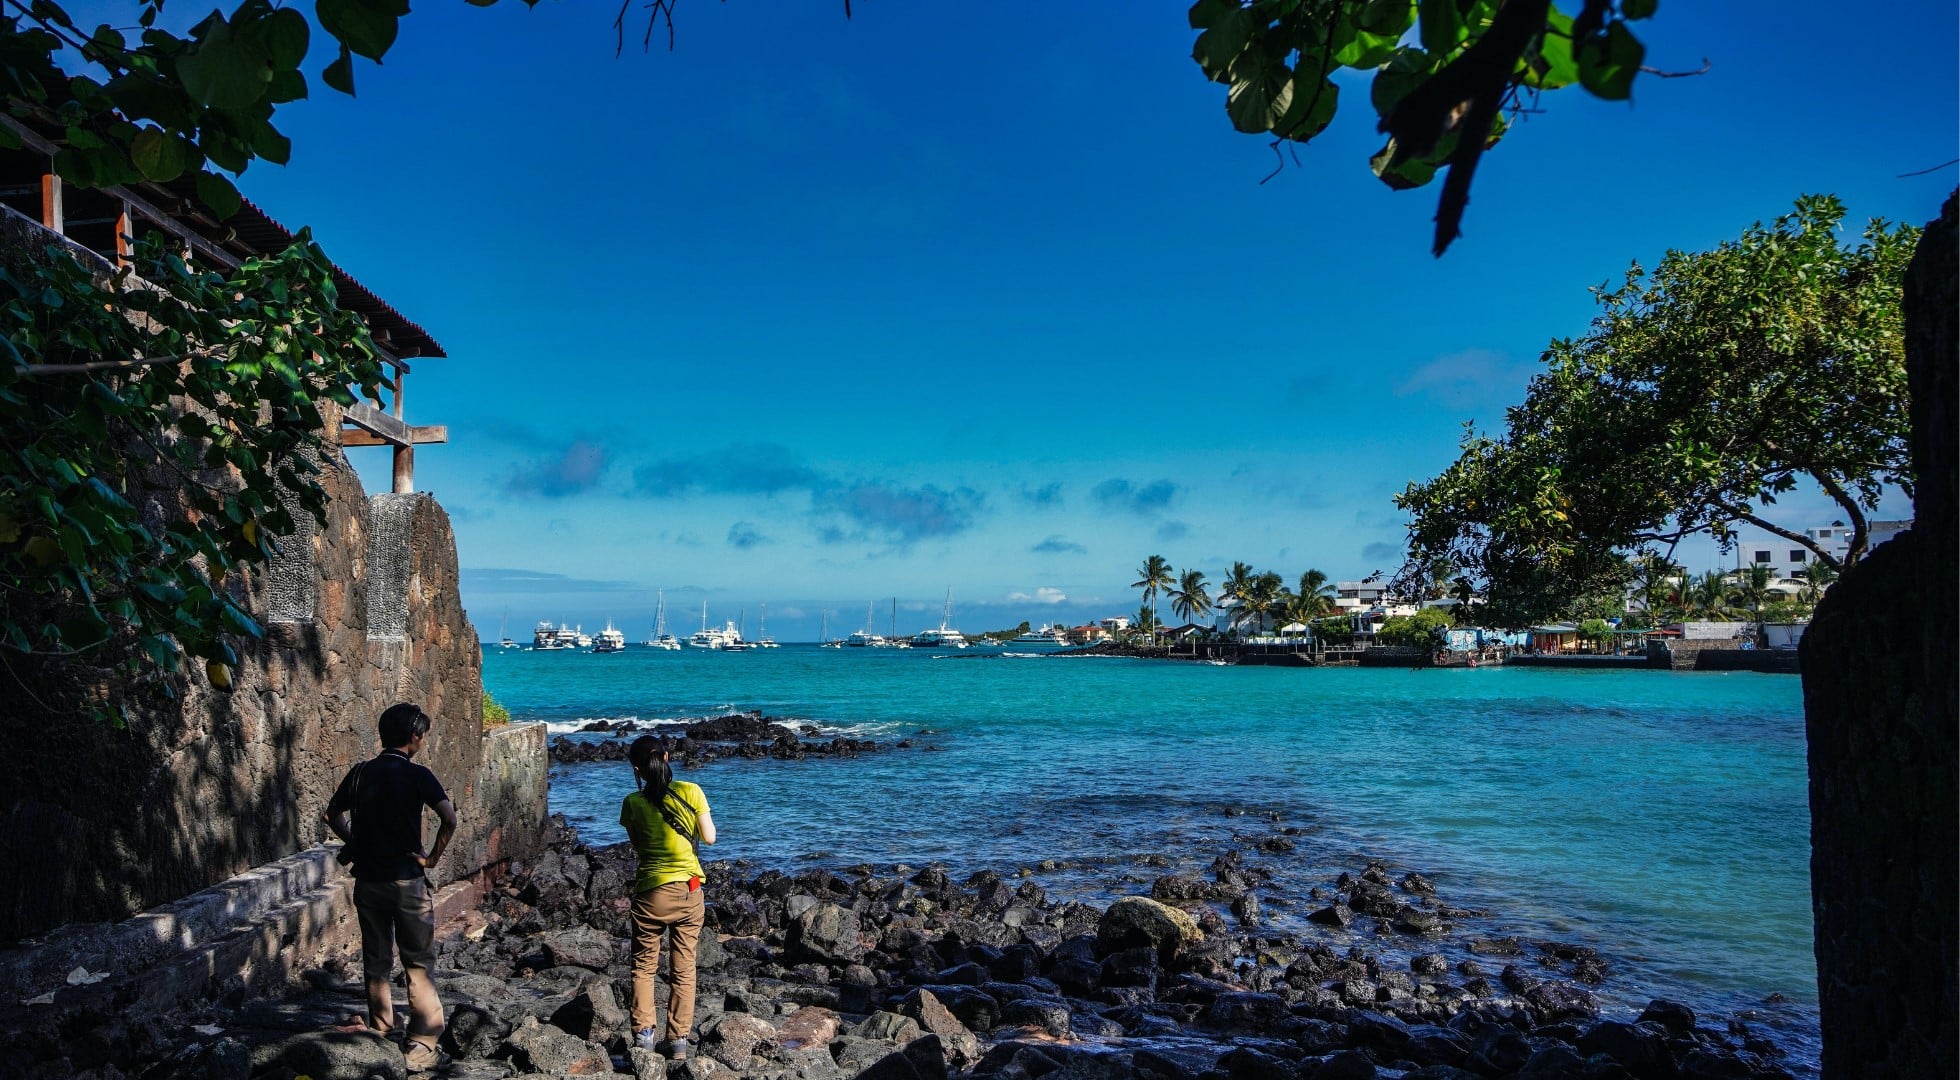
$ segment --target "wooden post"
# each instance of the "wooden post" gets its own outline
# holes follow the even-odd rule
[[[45,227],[57,233],[65,233],[64,224],[62,181],[57,174],[48,173],[42,176],[42,222]]]
[[[402,419],[404,415],[403,410],[403,391],[405,380],[405,373],[400,367],[396,367],[393,382],[393,415],[398,419]]]
[[[130,206],[127,202],[123,202],[116,220],[114,248],[118,267],[127,265],[133,252],[133,220]]]
[[[414,450],[412,446],[397,445],[393,451],[393,478],[392,489],[394,493],[411,493],[413,489],[413,462]]]

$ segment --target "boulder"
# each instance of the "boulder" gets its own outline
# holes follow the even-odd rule
[[[862,1038],[851,1035],[842,1035],[833,1040],[827,1047],[838,1068],[849,1075],[856,1076],[891,1052],[893,1048],[882,1041]]]
[[[787,959],[793,963],[805,962],[847,964],[858,962],[864,958],[866,951],[857,914],[853,910],[829,903],[820,903],[804,911],[787,926],[784,950]]]
[[[359,1032],[320,1031],[302,1034],[286,1041],[274,1060],[299,1075],[311,1076],[315,1080],[406,1080],[408,1072],[402,1051],[391,1041],[375,1033]]]
[[[609,1073],[613,1070],[610,1058],[604,1049],[550,1025],[540,1023],[534,1018],[526,1018],[506,1037],[505,1044],[510,1050],[513,1064],[536,1073],[577,1076]]]
[[[1236,1031],[1261,1031],[1269,1029],[1288,1019],[1290,1012],[1285,1000],[1274,994],[1247,992],[1235,992],[1217,995],[1203,1014],[1203,1022],[1214,1028]]]
[[[918,1038],[924,1033],[917,1021],[909,1016],[887,1011],[880,1011],[874,1013],[851,1029],[850,1034],[859,1038],[892,1043],[906,1043]]]
[[[1172,874],[1159,877],[1152,884],[1151,894],[1153,898],[1162,901],[1199,901],[1211,898],[1214,892],[1213,887],[1195,876]]]
[[[1448,973],[1448,961],[1441,953],[1429,953],[1413,957],[1410,961],[1410,969],[1416,975],[1428,977],[1441,977]]]
[[[635,1080],[667,1080],[668,1064],[666,1059],[650,1050],[637,1046],[633,1046],[628,1049],[629,1063]]]
[[[486,1058],[500,1046],[511,1027],[482,1006],[471,1003],[458,1003],[448,1008],[446,1025],[439,1042],[442,1049],[457,1060]]]
[[[1161,961],[1168,967],[1185,946],[1202,940],[1203,935],[1191,915],[1147,897],[1128,897],[1117,901],[1104,912],[1096,928],[1095,947],[1097,954],[1106,955],[1128,948],[1147,945],[1156,949]]]
[[[614,957],[618,939],[590,927],[581,926],[544,935],[537,943],[552,967],[574,966],[601,972],[606,971]]]
[[[610,985],[596,981],[550,1015],[549,1023],[581,1039],[602,1042],[612,1035],[631,1035],[630,1015],[619,1003]]]
[[[1580,1053],[1589,1057],[1603,1054],[1624,1066],[1629,1072],[1638,1077],[1664,1076],[1673,1071],[1673,1063],[1667,1048],[1664,1028],[1652,1023],[1629,1024],[1616,1021],[1603,1021],[1594,1025],[1581,1036],[1576,1045]]]
[[[1659,1024],[1672,1035],[1689,1035],[1695,1030],[1697,1018],[1693,1010],[1688,1006],[1663,999],[1654,999],[1637,1019],[1637,1023],[1655,1022]]]
[[[1353,922],[1353,911],[1344,904],[1338,902],[1327,907],[1314,911],[1307,916],[1308,920],[1316,923],[1345,928]]]
[[[940,1000],[931,990],[918,989],[905,996],[900,1005],[899,1012],[915,1020],[928,1035],[936,1036],[943,1045],[945,1058],[956,1067],[963,1067],[979,1058],[980,1049],[978,1039]]]
[[[1317,1070],[1312,1073],[1314,1080],[1375,1080],[1378,1074],[1375,1064],[1362,1052],[1355,1050],[1344,1050],[1330,1056],[1322,1062]]]
[[[739,1071],[745,1071],[755,1053],[773,1043],[777,1037],[777,1029],[765,1020],[748,1013],[724,1013],[700,1026],[699,1045],[702,1052]]]
[[[1542,983],[1522,991],[1521,997],[1541,1022],[1547,1024],[1571,1021],[1589,1023],[1599,1016],[1599,1007],[1595,996],[1589,991],[1569,983],[1555,981]]]
[[[1221,1069],[1233,1080],[1297,1080],[1300,1072],[1292,1063],[1249,1047],[1239,1047],[1226,1053],[1217,1061],[1216,1068]]]
[[[1036,1028],[1053,1037],[1064,1038],[1070,1032],[1071,1011],[1066,1001],[1058,997],[1034,996],[1008,1001],[1002,1007],[999,1022],[1003,1025]]]
[[[777,1026],[777,1045],[787,1050],[795,1050],[810,1046],[825,1046],[838,1035],[842,1026],[836,1011],[818,1006],[803,1006],[786,1017]]]

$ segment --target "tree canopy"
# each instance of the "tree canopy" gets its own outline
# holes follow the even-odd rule
[[[1426,185],[1440,169],[1448,172],[1439,200],[1433,249],[1438,256],[1457,238],[1478,160],[1508,129],[1507,112],[1517,112],[1544,92],[1577,83],[1600,99],[1627,100],[1644,58],[1644,48],[1627,24],[1654,15],[1658,0],[1583,0],[1575,17],[1543,0],[1198,0],[1189,11],[1190,26],[1200,32],[1192,55],[1206,77],[1227,87],[1226,112],[1238,131],[1273,135],[1276,150],[1285,141],[1307,143],[1330,124],[1340,105],[1340,86],[1330,78],[1339,67],[1375,72],[1369,98],[1387,142],[1370,161],[1376,177],[1397,190]]]
[[[1867,518],[1888,485],[1910,489],[1906,379],[1902,343],[1901,282],[1919,231],[1873,220],[1858,243],[1839,242],[1843,205],[1830,196],[1805,196],[1792,212],[1705,253],[1670,251],[1651,273],[1634,264],[1620,285],[1594,290],[1601,310],[1584,336],[1552,342],[1522,404],[1509,409],[1502,435],[1466,431],[1458,461],[1429,482],[1409,485],[1395,503],[1410,514],[1410,565],[1420,571],[1440,559],[1452,562],[1490,603],[1486,617],[1513,626],[1552,616],[1572,597],[1622,588],[1632,579],[1631,555],[1663,553],[1684,536],[1706,532],[1728,546],[1738,523],[1754,525],[1806,548],[1827,565],[1840,561],[1792,523],[1773,520],[1778,500],[1808,481],[1830,497],[1851,525],[1848,565],[1866,550]]]

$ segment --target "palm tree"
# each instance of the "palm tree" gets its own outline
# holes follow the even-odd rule
[[[1235,606],[1231,614],[1232,625],[1236,627],[1243,617],[1241,609],[1250,593],[1254,576],[1251,566],[1243,562],[1235,562],[1221,586],[1217,598],[1221,607],[1227,600]]]
[[[1161,555],[1150,555],[1140,569],[1140,580],[1133,583],[1131,587],[1143,589],[1143,602],[1152,612],[1151,627],[1153,645],[1156,635],[1155,602],[1160,591],[1169,589],[1175,582],[1170,564]]]
[[[1837,566],[1819,558],[1804,563],[1802,567],[1804,582],[1802,589],[1802,599],[1814,605],[1819,600],[1840,575]]]
[[[1207,591],[1205,577],[1201,570],[1186,570],[1179,580],[1177,587],[1169,592],[1175,614],[1183,621],[1188,623],[1210,615],[1213,606],[1212,599]]]
[[[1762,607],[1771,600],[1777,579],[1773,568],[1764,564],[1751,564],[1739,575],[1733,590],[1734,598],[1748,608],[1756,622],[1760,624]]]
[[[1334,608],[1336,589],[1325,573],[1316,569],[1308,569],[1301,574],[1296,592],[1297,597],[1306,604],[1311,618],[1329,614]]]
[[[1253,577],[1240,607],[1236,612],[1238,623],[1250,623],[1257,626],[1283,610],[1287,598],[1291,595],[1285,588],[1283,578],[1275,572],[1266,572]]]
[[[1709,570],[1699,577],[1688,581],[1683,591],[1683,612],[1702,618],[1719,621],[1727,621],[1734,614],[1729,602],[1732,587],[1720,570]]]
[[[1441,599],[1450,595],[1452,578],[1457,572],[1457,566],[1446,557],[1437,557],[1430,562],[1426,568],[1427,576],[1427,593],[1422,599]]]

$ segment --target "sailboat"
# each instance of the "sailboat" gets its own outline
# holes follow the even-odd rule
[[[911,640],[912,646],[920,648],[943,649],[966,649],[969,644],[960,631],[950,626],[950,586],[947,591],[941,623],[937,629],[928,629],[914,636]]]
[[[756,648],[769,649],[779,648],[779,644],[774,639],[768,635],[766,628],[766,603],[761,608],[761,613],[759,621],[759,638],[753,643]]]
[[[656,619],[652,638],[644,643],[649,647],[662,650],[677,651],[681,648],[680,642],[666,629],[664,610],[664,592],[657,591]]]
[[[508,636],[507,630],[508,614],[506,609],[500,623],[500,636],[499,647],[506,649],[518,648],[517,643]]]
[[[845,645],[843,641],[829,639],[827,631],[827,618],[828,612],[826,608],[821,614],[820,635],[819,648],[840,649]]]
[[[890,635],[885,641],[885,647],[900,649],[910,649],[912,645],[910,639],[899,636],[896,629],[897,597],[893,596],[891,600],[891,612]]]

